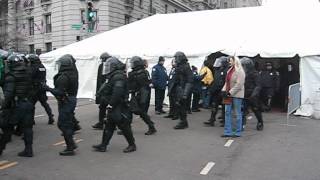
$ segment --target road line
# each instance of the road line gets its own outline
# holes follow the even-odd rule
[[[204,167],[200,173],[202,175],[207,175],[211,169],[212,169],[215,164],[214,162],[208,162],[206,166]]]
[[[64,139],[63,141],[61,141],[57,143],[53,144],[53,146],[57,146],[60,145],[65,144],[65,143]]]
[[[10,162],[6,160],[2,161],[0,161],[0,166],[2,166]]]
[[[35,118],[44,117],[46,115],[37,115],[35,116],[33,117]]]
[[[5,165],[0,167],[0,170],[6,169],[16,165],[19,163],[15,162],[11,162],[13,163],[9,163]]]
[[[235,140],[230,140],[232,139],[228,140],[224,146],[225,147],[230,147],[231,145],[234,141]]]
[[[75,143],[78,143],[83,141],[83,139],[79,139],[75,140]],[[62,145],[65,147],[66,147],[66,144]]]

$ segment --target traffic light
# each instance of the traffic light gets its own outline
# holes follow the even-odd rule
[[[88,2],[87,5],[87,11],[88,27],[88,32],[92,32],[93,30],[93,29],[95,22],[94,23],[95,19],[95,14],[93,6],[93,3],[92,2]]]
[[[87,3],[88,7],[88,12],[87,17],[89,22],[92,22],[94,17],[93,7],[93,3],[91,2],[89,2]]]

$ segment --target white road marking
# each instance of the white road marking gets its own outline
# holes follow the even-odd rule
[[[225,147],[230,147],[231,145],[234,141],[235,140],[228,140],[224,146]]]
[[[4,165],[10,162],[6,160],[2,161],[0,161],[0,166]]]
[[[75,143],[78,143],[83,141],[83,139],[79,139],[75,140]],[[63,144],[64,147],[66,147],[66,144]]]
[[[34,118],[44,117],[46,115],[36,115]]]
[[[200,173],[202,175],[207,175],[211,169],[212,169],[215,164],[214,162],[208,162],[206,166],[204,167]]]
[[[0,167],[0,170],[6,169],[10,167],[14,166],[18,164],[17,162],[12,162],[7,164],[6,164]]]

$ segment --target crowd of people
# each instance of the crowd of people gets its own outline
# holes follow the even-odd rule
[[[189,127],[187,114],[201,112],[200,108],[211,109],[211,113],[204,125],[209,127],[215,126],[216,120],[219,118],[224,131],[221,137],[241,137],[246,123],[246,116],[250,107],[257,120],[257,130],[262,131],[264,126],[262,112],[271,110],[271,102],[275,92],[279,89],[279,73],[273,69],[272,63],[266,63],[266,69],[257,72],[254,61],[247,57],[241,57],[223,56],[216,59],[212,65],[207,58],[204,62],[203,66],[200,70],[195,66],[190,66],[187,56],[182,52],[176,52],[171,63],[172,67],[169,74],[164,66],[165,58],[159,57],[158,64],[153,67],[150,75],[147,69],[148,65],[147,61],[137,56],[132,57],[130,61],[130,67],[108,53],[103,53],[100,57],[101,63],[98,68],[96,98],[96,102],[99,106],[99,118],[97,123],[91,126],[95,129],[102,130],[102,138],[101,143],[93,146],[94,151],[105,152],[114,132],[118,128],[118,133],[124,136],[129,145],[122,152],[129,153],[137,150],[131,126],[133,114],[139,115],[148,128],[144,135],[152,135],[157,133],[156,125],[148,113],[152,88],[155,92],[155,115],[167,114],[163,117],[179,121],[174,129],[185,129]],[[65,55],[57,60],[58,72],[54,78],[54,87],[52,88],[46,85],[46,70],[38,56],[32,54],[24,56],[14,54],[0,60],[0,86],[3,91],[3,97],[0,96],[1,102],[0,127],[3,133],[0,139],[0,156],[11,139],[12,134],[23,134],[25,149],[17,155],[25,157],[33,157],[33,152],[32,148],[35,105],[39,100],[49,116],[48,124],[54,124],[54,119],[51,109],[47,102],[46,92],[48,91],[54,95],[58,104],[58,127],[61,131],[66,143],[66,149],[59,153],[63,156],[71,156],[75,154],[76,144],[73,138],[74,132],[81,129],[75,115],[79,78],[75,59],[70,55]],[[163,105],[166,94],[169,98],[169,112],[164,112]],[[233,111],[236,116],[236,127],[232,127]],[[221,108],[221,115],[217,118],[218,112]]]

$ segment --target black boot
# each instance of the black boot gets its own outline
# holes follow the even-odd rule
[[[136,146],[134,143],[133,145],[130,145],[122,151],[125,153],[128,153],[136,151]]]
[[[186,119],[186,116],[185,118],[181,118],[181,121],[173,128],[177,130],[180,129],[184,129],[188,128],[188,123]]]
[[[32,145],[26,145],[25,149],[21,152],[17,154],[19,155],[17,156],[24,157],[33,157],[33,154]]]
[[[128,127],[124,127],[122,130],[123,134],[129,145],[129,146],[122,151],[125,153],[129,153],[135,151],[136,151],[135,139],[134,139],[131,128],[129,125]]]
[[[171,114],[166,115],[168,116],[164,116],[164,118],[171,118],[175,117]]]
[[[215,121],[212,121],[210,118],[208,121],[204,122],[204,125],[207,126],[214,127],[215,125]]]
[[[150,127],[149,125],[149,130],[144,134],[146,135],[152,135],[156,133],[157,131],[154,126],[155,125],[151,125]]]
[[[24,133],[24,139],[25,147],[24,151],[23,151],[19,153],[18,152],[18,156],[25,157],[33,157],[33,151],[32,147],[33,141],[33,133],[32,128],[25,128],[23,129]]]
[[[54,119],[52,114],[51,116],[49,116],[48,124],[51,125],[55,124],[54,123]]]
[[[257,123],[257,127],[256,127],[258,131],[262,131],[264,126],[263,127],[263,123],[259,122]]]
[[[96,152],[106,152],[107,150],[107,146],[109,143],[109,142],[113,135],[113,130],[112,132],[107,130],[108,129],[104,129],[102,137],[102,141],[101,144],[95,145],[92,146]]]
[[[62,156],[71,156],[75,155],[75,154],[74,150],[78,147],[77,146],[74,141],[73,138],[73,130],[71,129],[67,129],[63,131],[63,133],[66,145],[66,149],[58,153]]]
[[[91,127],[97,130],[103,130],[103,124],[99,122],[97,123]]]

